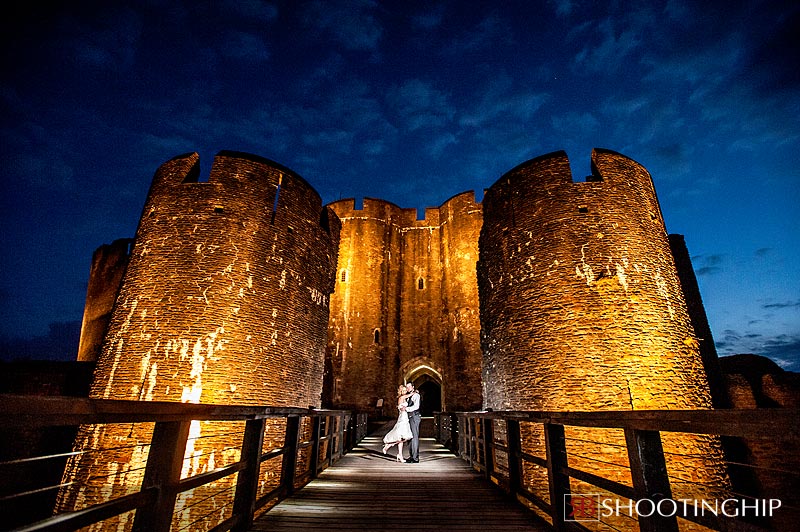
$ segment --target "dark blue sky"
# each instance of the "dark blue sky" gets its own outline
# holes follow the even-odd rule
[[[92,252],[101,244],[133,236],[154,170],[173,155],[199,151],[206,173],[215,153],[224,149],[252,152],[292,168],[316,187],[326,202],[346,197],[379,197],[406,207],[437,206],[456,193],[474,189],[478,196],[507,170],[532,157],[564,148],[578,180],[588,174],[591,147],[614,149],[642,163],[653,176],[669,232],[685,234],[720,354],[755,353],[769,356],[788,369],[800,370],[800,241],[797,218],[800,201],[800,8],[796,2],[722,2],[673,0],[637,2],[553,1],[277,1],[177,2],[144,0],[136,2],[70,2],[56,8],[16,1],[6,8],[1,26],[0,159],[4,170],[0,241],[0,352],[59,358],[74,356]]]

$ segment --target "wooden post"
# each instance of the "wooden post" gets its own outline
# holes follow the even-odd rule
[[[299,440],[300,416],[287,416],[285,438],[283,449],[283,456],[280,485],[284,496],[288,496],[294,492],[294,488]]]
[[[454,453],[454,454],[458,455],[460,451],[459,442],[458,417],[455,413],[450,416],[450,448]]]
[[[514,498],[519,491],[521,484],[521,438],[520,423],[518,420],[508,419],[506,420],[508,457],[509,492]]]
[[[233,511],[233,516],[239,516],[238,524],[233,528],[231,532],[245,532],[252,527],[254,513],[257,496],[265,425],[265,418],[246,421],[240,461],[247,463],[244,470],[238,473],[236,490],[234,498]]]
[[[319,470],[319,455],[321,431],[321,418],[318,414],[312,417],[312,440],[310,464],[311,479],[316,478]]]
[[[494,445],[493,428],[493,419],[489,418],[485,418],[481,420],[482,425],[481,430],[483,438],[483,460],[485,468],[485,477],[491,481],[494,465],[493,449]]]
[[[650,500],[655,505],[662,500],[672,498],[671,490],[659,431],[625,429],[625,435],[633,485],[637,501],[644,499]],[[645,510],[649,516],[638,515],[639,527],[642,532],[678,532],[677,516],[666,517],[659,515],[657,509],[648,504]]]
[[[471,467],[474,467],[475,451],[475,446],[473,426],[472,420],[467,414],[464,419],[465,419],[465,424],[467,429],[466,434],[467,442],[467,455],[468,461]]]
[[[346,452],[350,451],[355,447],[357,439],[357,435],[358,425],[357,421],[358,417],[357,413],[351,412],[350,414],[346,414],[347,418],[347,425]]]
[[[337,417],[338,434],[337,443],[337,462],[346,452],[345,437],[345,433],[346,415],[342,414]]]
[[[330,467],[333,463],[333,459],[335,455],[335,443],[336,441],[334,437],[334,416],[328,415],[325,419],[325,433],[327,437],[327,447],[326,451],[327,467]]]
[[[133,532],[168,532],[171,527],[175,504],[177,496],[177,487],[180,477],[191,421],[171,421],[169,422],[157,422],[155,425],[142,484],[142,490],[153,487],[158,488],[158,496],[155,503],[151,506],[138,509],[134,518],[133,527]]]
[[[470,440],[470,436],[469,419],[467,415],[459,416],[459,428],[461,429],[460,436],[460,440],[463,444],[460,448],[461,457],[472,465],[470,454],[470,449],[471,445]]]
[[[559,531],[566,530],[565,516],[572,514],[571,494],[569,476],[562,470],[568,465],[564,430],[564,425],[545,423],[544,426],[549,487],[551,513],[551,517],[554,528]]]

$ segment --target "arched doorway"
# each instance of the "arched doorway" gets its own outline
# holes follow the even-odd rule
[[[420,408],[422,416],[427,417],[432,416],[434,412],[442,410],[442,406],[444,402],[444,391],[442,387],[442,380],[441,371],[432,364],[430,360],[425,357],[418,357],[415,359],[407,362],[401,370],[404,376],[404,381],[413,383],[415,387],[419,390],[421,398],[421,404]]]
[[[442,410],[441,386],[432,380],[426,380],[419,385],[415,384],[415,387],[419,390],[421,398],[421,415],[425,417],[432,416],[434,412],[438,412]]]

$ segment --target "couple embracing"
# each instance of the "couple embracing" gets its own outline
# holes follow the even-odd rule
[[[420,409],[420,395],[411,382],[399,386],[397,403],[399,411],[399,415],[396,424],[385,436],[383,440],[385,444],[383,448],[384,455],[394,445],[398,445],[397,461],[405,463],[419,463],[419,430],[421,418]],[[411,439],[409,460],[405,460],[403,456],[403,444]]]

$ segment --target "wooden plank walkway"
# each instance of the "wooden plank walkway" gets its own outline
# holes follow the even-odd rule
[[[383,435],[388,430],[388,426],[370,435],[332,467],[325,470],[316,479],[257,519],[252,530],[260,532],[311,531],[395,531],[406,530],[410,532],[441,531],[546,531],[551,529],[537,520],[530,511],[508,498],[471,468],[468,464],[430,438],[421,438],[420,459],[419,464],[397,463],[394,455],[384,456],[381,452]]]

